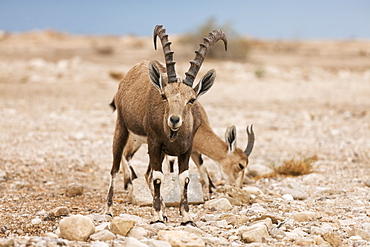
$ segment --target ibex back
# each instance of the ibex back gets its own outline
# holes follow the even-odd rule
[[[154,32],[154,44],[156,49],[156,37],[160,37],[165,57],[166,67],[157,61],[143,61],[129,70],[121,82],[114,99],[117,110],[117,117],[113,145],[113,163],[111,171],[111,180],[107,200],[107,213],[112,214],[111,209],[113,202],[113,194],[116,175],[119,171],[123,151],[130,133],[140,136],[146,136],[148,143],[149,165],[145,176],[153,197],[153,213],[152,222],[162,222],[167,220],[165,213],[165,206],[160,194],[160,188],[163,181],[162,164],[165,154],[178,157],[180,185],[182,189],[180,204],[180,212],[183,217],[182,224],[193,224],[189,211],[187,196],[187,189],[189,182],[188,168],[190,155],[191,155],[194,136],[201,123],[200,111],[194,103],[200,96],[208,91],[213,84],[216,75],[214,70],[208,71],[193,89],[193,83],[208,50],[220,39],[224,41],[226,50],[228,44],[225,35],[222,31],[215,30],[206,37],[200,47],[186,75],[184,80],[176,75],[173,53],[170,48],[171,42],[168,41],[168,36],[161,25],[156,25]]]

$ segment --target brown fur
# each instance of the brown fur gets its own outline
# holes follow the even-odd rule
[[[154,30],[154,44],[156,49],[156,37],[161,40],[166,63],[166,67],[157,61],[143,61],[128,71],[120,83],[116,94],[111,106],[117,109],[117,117],[113,143],[113,163],[111,171],[111,181],[107,198],[107,213],[111,214],[115,181],[116,176],[119,171],[123,151],[129,138],[130,133],[142,137],[146,137],[148,143],[149,165],[145,176],[153,197],[153,215],[152,222],[164,222],[167,218],[164,213],[165,206],[159,190],[163,179],[162,164],[165,155],[177,156],[179,169],[179,180],[182,191],[180,203],[183,224],[193,223],[190,216],[187,198],[187,187],[189,183],[188,169],[194,136],[202,122],[201,113],[199,107],[195,102],[198,97],[210,89],[215,79],[215,71],[210,69],[193,89],[193,83],[208,50],[219,40],[224,40],[226,50],[227,42],[225,34],[219,30],[212,31],[203,41],[193,60],[184,80],[176,76],[175,63],[166,32],[161,25],[157,25]]]
[[[117,112],[116,126],[113,144],[113,153],[114,159],[111,174],[113,178],[119,169],[123,149],[126,145],[129,133],[147,137],[148,145],[148,153],[150,157],[149,168],[146,175],[149,184],[152,170],[162,172],[162,162],[165,154],[179,157],[179,174],[188,170],[188,164],[191,152],[194,135],[201,124],[202,119],[198,104],[187,103],[197,97],[195,90],[181,82],[177,82],[168,84],[163,87],[163,93],[168,99],[163,100],[157,88],[152,85],[148,76],[148,67],[150,66],[148,61],[143,61],[131,68],[120,83],[113,104],[116,108]],[[178,115],[182,120],[181,126],[177,132],[176,137],[171,137],[171,129],[168,124],[168,120],[171,115]],[[166,78],[166,68],[160,63],[155,61],[153,62],[159,70],[165,81]],[[108,196],[108,208],[112,207],[113,185]]]

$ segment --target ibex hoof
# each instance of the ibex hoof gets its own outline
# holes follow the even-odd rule
[[[113,214],[110,207],[107,206],[102,212],[104,215],[107,215],[113,218]]]
[[[210,200],[210,195],[208,193],[203,195],[203,200],[206,201]]]
[[[181,226],[192,225],[190,226],[197,227],[196,225],[193,221],[189,220],[190,221],[183,222],[182,221]]]
[[[150,224],[153,224],[160,223],[164,224],[164,221],[158,220],[156,221],[151,221]]]

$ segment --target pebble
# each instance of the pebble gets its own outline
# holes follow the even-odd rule
[[[43,237],[45,237],[53,239],[57,239],[59,236],[56,234],[51,232],[47,232],[43,234]]]
[[[233,207],[229,201],[225,198],[221,198],[219,199],[215,199],[208,201],[207,200],[204,204],[204,208],[206,209],[213,210],[221,212],[225,212],[231,210]]]
[[[266,176],[267,176],[274,173],[274,172],[273,168],[261,164],[255,163],[256,164],[252,164],[248,165],[247,170],[247,174],[253,177]]]
[[[327,244],[328,245],[326,241],[320,236],[315,236],[313,239],[314,244],[317,245],[323,245]]]
[[[220,214],[206,214],[201,218],[205,221],[215,221],[220,218]]]
[[[275,228],[271,230],[270,233],[271,237],[278,239],[281,239],[285,237],[286,235],[284,231],[281,229]]]
[[[14,239],[12,238],[0,238],[0,246],[5,247],[13,247],[14,245]]]
[[[309,195],[308,194],[299,184],[294,182],[290,182],[287,186],[287,187],[282,188],[281,193],[284,194],[290,194],[294,199],[298,200],[302,200],[307,199]]]
[[[298,222],[305,222],[315,219],[316,215],[316,213],[315,212],[305,211],[303,212],[299,212],[295,213],[290,217],[293,219]]]
[[[325,233],[324,229],[323,229],[319,227],[314,226],[310,228],[310,234],[312,235],[316,235],[320,236],[324,234]]]
[[[111,232],[118,234],[122,236],[126,236],[129,231],[134,227],[135,223],[136,222],[132,220],[128,220],[118,217],[114,217],[111,223],[110,228]]]
[[[91,235],[90,238],[91,240],[96,241],[107,241],[112,240],[116,238],[116,235],[111,232],[108,230],[104,230],[100,231]]]
[[[228,226],[228,222],[225,220],[219,220],[221,221],[216,221],[216,226],[220,228],[224,228]]]
[[[93,223],[90,219],[89,217],[80,215],[74,215],[70,217],[68,217],[63,219],[59,222],[60,236],[68,240],[85,241],[95,232],[95,228]]]
[[[132,237],[127,237],[125,240],[125,247],[148,247],[148,245],[144,243],[143,243],[137,239]]]
[[[246,187],[245,187],[242,189],[250,194],[258,196],[258,195],[262,195],[263,193],[258,187],[248,186]]]
[[[122,219],[126,220],[130,220],[135,221],[136,225],[146,225],[150,223],[151,222],[147,219],[142,218],[142,217],[130,214],[121,214],[118,216]]]
[[[370,187],[370,179],[369,179],[365,181],[365,185],[369,187]]]
[[[241,234],[242,238],[242,240],[248,243],[252,243],[257,242],[261,243],[262,242],[269,238],[270,238],[266,225],[262,224],[258,224],[250,226],[246,227],[243,227],[239,228],[239,233]]]
[[[201,236],[203,235],[203,231],[200,229],[196,227],[189,225],[184,226],[186,227],[181,228],[181,230],[188,231],[186,232],[197,234],[195,235]]]
[[[226,185],[224,186],[218,187],[216,191],[227,195],[238,202],[239,203],[233,203],[236,205],[240,204],[241,205],[248,205],[250,201],[250,195],[248,191],[243,189],[232,186]]]
[[[95,227],[95,232],[98,232],[104,230],[109,230],[110,228],[110,224],[112,223],[108,222],[104,222],[100,224]]]
[[[294,201],[294,199],[292,195],[290,194],[285,194],[281,197],[285,200],[288,201]]]
[[[204,244],[208,244],[205,246],[225,246],[229,245],[229,241],[226,239],[222,237],[202,237],[202,240],[206,243]],[[237,239],[239,239],[238,236]]]
[[[82,184],[78,183],[72,183],[68,185],[67,185],[65,193],[67,197],[71,197],[78,196],[83,194],[84,188]]]
[[[365,222],[367,223],[364,223],[361,225],[362,229],[367,230],[365,231],[370,232],[370,223],[369,222]]]
[[[137,226],[135,226],[128,232],[127,236],[130,237],[136,238],[139,239],[147,236],[148,235],[148,231],[145,228]]]
[[[96,242],[92,242],[90,245],[90,247],[109,247],[110,245],[108,243],[100,241],[94,241]]]
[[[323,223],[321,227],[321,229],[323,230],[323,234],[324,233],[330,232],[329,233],[334,231],[334,227],[328,223]]]
[[[172,247],[170,243],[166,241],[151,239],[147,240],[144,240],[142,241],[151,247]]]
[[[352,236],[360,236],[362,240],[370,241],[370,234],[366,231],[365,230],[356,228],[357,229],[353,229],[347,234],[351,237]]]
[[[331,244],[329,245],[336,246],[334,247],[340,246],[340,245],[342,241],[339,235],[335,232],[327,232],[325,233],[324,233],[322,237],[323,237],[323,239],[327,242]]]
[[[33,225],[37,225],[41,223],[43,221],[39,218],[35,218],[31,220],[31,224]]]
[[[59,207],[55,208],[48,212],[48,215],[52,217],[67,216],[69,213],[70,215],[70,210],[66,207]]]
[[[187,247],[203,247],[205,246],[205,242],[197,235],[193,233],[188,232],[179,230],[173,231],[166,231],[162,230],[158,232],[158,238],[159,240],[163,240],[168,242],[172,245],[170,246]]]
[[[0,182],[2,182],[6,181],[7,177],[7,175],[5,171],[4,170],[0,170]]]

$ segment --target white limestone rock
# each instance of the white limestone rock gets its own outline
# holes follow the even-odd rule
[[[248,243],[252,243],[256,242],[260,243],[264,241],[266,239],[270,238],[270,236],[268,232],[267,227],[265,224],[257,224],[255,225],[254,225],[246,227],[241,227],[239,230],[240,235],[241,233],[242,240]]]
[[[105,241],[114,240],[116,237],[116,235],[108,230],[103,230],[101,231],[100,231],[91,235],[90,238],[91,240],[96,241]]]
[[[135,221],[131,220],[127,220],[120,217],[114,217],[111,223],[110,227],[110,231],[115,234],[118,234],[125,237],[130,230],[134,227],[135,223]]]
[[[127,237],[132,237],[138,239],[145,237],[148,235],[148,231],[145,228],[137,226],[135,226],[128,232]]]
[[[87,216],[79,215],[73,215],[73,216],[62,219],[59,224],[60,234],[61,237],[68,240],[85,241],[95,232],[95,228],[93,222]]]
[[[204,204],[204,208],[206,209],[215,210],[221,212],[225,212],[231,210],[233,207],[229,201],[225,198],[221,198],[219,199],[215,199],[208,201],[207,200]]]
[[[187,247],[205,247],[205,242],[197,235],[196,234],[184,231],[164,231],[162,230],[158,232],[158,238],[159,240],[163,240],[168,242],[172,245],[170,246]]]

